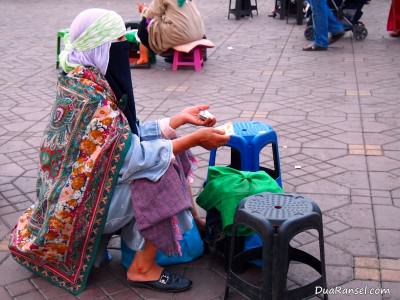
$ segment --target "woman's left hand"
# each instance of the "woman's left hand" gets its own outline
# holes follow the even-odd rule
[[[195,106],[186,108],[179,114],[171,118],[170,122],[170,126],[175,129],[180,126],[186,124],[192,124],[198,126],[213,127],[216,123],[216,119],[214,116],[205,120],[200,119],[199,114],[202,110],[205,110],[209,108],[209,105],[199,105]]]

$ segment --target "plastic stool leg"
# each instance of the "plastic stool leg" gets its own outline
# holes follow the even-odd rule
[[[177,71],[180,57],[180,53],[178,51],[174,50],[173,62],[172,69],[173,71]]]
[[[197,72],[201,71],[202,67],[202,62],[200,50],[202,49],[200,47],[196,47],[193,52],[193,58],[194,68]]]
[[[226,286],[224,296],[224,300],[228,300],[229,294],[229,286]]]
[[[57,34],[57,42],[56,57],[56,69],[60,68],[59,67],[59,60],[60,48],[61,44],[60,46],[61,43],[59,34],[58,36]]]

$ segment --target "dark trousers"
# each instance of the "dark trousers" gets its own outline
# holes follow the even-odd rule
[[[151,50],[149,43],[149,36],[147,28],[148,23],[147,22],[146,18],[143,17],[140,23],[139,22],[138,32],[138,36],[142,44]]]

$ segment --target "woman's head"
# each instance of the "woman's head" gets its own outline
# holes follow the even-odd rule
[[[80,13],[73,21],[70,27],[69,37],[66,41],[65,49],[60,55],[60,64],[64,71],[68,72],[78,65],[91,66],[95,67],[104,75],[107,70],[109,59],[109,54],[111,43],[121,37],[125,35],[126,30],[122,17],[113,11],[103,9],[95,8],[93,9],[88,9]]]

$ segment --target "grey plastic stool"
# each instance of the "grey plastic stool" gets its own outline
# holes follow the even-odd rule
[[[234,289],[247,298],[253,300],[259,299],[264,300],[270,299],[275,300],[303,299],[314,295],[316,286],[326,287],[326,277],[324,247],[322,214],[318,206],[312,201],[299,195],[291,194],[281,194],[261,193],[243,199],[237,208],[233,225],[225,294],[224,300],[228,299],[230,287]],[[287,290],[286,285],[288,268],[291,260],[300,262],[313,268],[321,275],[318,279],[304,286],[293,289]],[[309,229],[317,229],[319,236],[320,260],[301,250],[294,248],[289,245],[292,238],[298,234]],[[252,229],[259,234],[263,242],[263,247],[251,249],[235,254],[235,236],[239,225],[244,225]],[[248,261],[262,258],[262,285],[258,287],[244,280],[234,271],[239,272]],[[323,299],[328,299],[326,294]]]

